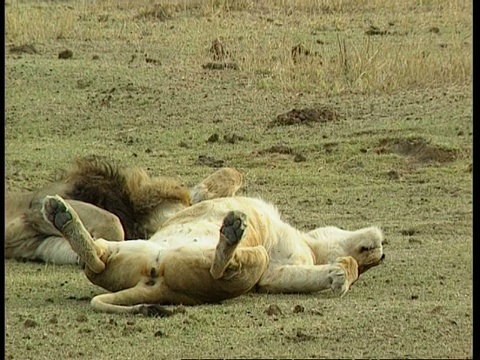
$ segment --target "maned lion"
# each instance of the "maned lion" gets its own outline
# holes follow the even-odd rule
[[[42,201],[46,195],[61,195],[76,212],[89,232],[93,237],[116,241],[127,239],[147,239],[155,233],[164,221],[175,213],[188,207],[192,204],[211,198],[234,195],[242,184],[243,176],[239,171],[229,168],[221,168],[189,190],[174,179],[163,177],[150,177],[146,171],[140,168],[118,166],[107,160],[98,157],[78,158],[71,169],[63,173],[39,190],[32,192],[7,194],[5,212],[5,258],[12,258],[42,261],[60,264],[74,264],[78,262],[78,256],[64,237],[41,216]]]
[[[203,201],[176,213],[167,220],[149,240],[137,240],[118,242],[92,238],[72,206],[58,196],[46,196],[43,202],[42,214],[69,242],[85,263],[85,273],[90,282],[111,292],[95,296],[90,303],[95,310],[116,313],[141,313],[151,315],[162,315],[164,310],[160,304],[177,304],[190,305],[217,302],[239,296],[251,290],[279,293],[308,293],[330,289],[342,297],[363,272],[381,263],[384,259],[382,231],[376,227],[367,227],[352,232],[334,227],[321,227],[309,232],[303,232],[284,222],[274,206],[260,199],[245,197],[226,197]]]

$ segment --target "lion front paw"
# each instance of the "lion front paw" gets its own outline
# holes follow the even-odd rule
[[[331,287],[332,291],[342,297],[346,294],[350,287],[358,278],[358,265],[356,261],[353,257],[347,256],[349,257],[342,257],[337,259],[332,269],[329,274],[329,278],[331,281]]]
[[[344,296],[349,289],[349,285],[343,268],[339,266],[335,266],[335,268],[331,270],[328,276],[330,281],[331,281],[331,288],[333,292],[341,297]]]

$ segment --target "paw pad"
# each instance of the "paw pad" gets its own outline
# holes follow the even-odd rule
[[[246,226],[246,216],[244,213],[237,211],[230,211],[224,219],[222,227],[220,231],[225,237],[228,243],[232,245],[238,243],[241,239],[244,233]]]

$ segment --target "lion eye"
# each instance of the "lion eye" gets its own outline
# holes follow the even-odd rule
[[[362,246],[360,249],[360,251],[361,253],[369,251],[373,249],[372,247]]]

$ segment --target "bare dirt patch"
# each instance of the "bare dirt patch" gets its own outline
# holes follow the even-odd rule
[[[263,155],[264,154],[271,154],[273,153],[287,155],[293,154],[293,149],[290,147],[286,145],[280,144],[276,145],[275,145],[263,150],[259,151],[259,154]]]
[[[159,4],[153,4],[152,8],[146,9],[142,11],[133,18],[136,20],[152,20],[164,22],[168,20],[172,19],[172,13],[171,9],[167,6]]]
[[[73,52],[71,50],[67,49],[63,50],[64,51],[59,52],[58,57],[60,59],[69,59],[73,57]]]
[[[305,155],[301,153],[294,151],[290,146],[283,144],[277,144],[265,149],[254,152],[255,155],[267,155],[271,154],[284,155],[293,155],[293,159],[292,160],[297,163],[299,162],[303,162],[307,161],[307,159]]]
[[[392,153],[409,158],[409,159],[422,164],[437,163],[445,163],[454,161],[458,155],[458,151],[453,149],[446,149],[430,143],[426,140],[422,138],[415,138],[411,139],[385,139],[381,140],[379,146],[372,150],[378,154]]]
[[[224,134],[223,137],[223,141],[226,143],[234,144],[237,142],[245,140],[243,136],[233,133],[231,134]],[[219,142],[221,141],[220,136],[218,133],[212,133],[207,140],[208,143],[214,143]]]
[[[195,165],[201,165],[208,166],[214,168],[219,168],[225,166],[225,161],[221,159],[218,159],[212,156],[204,155],[199,155],[197,161],[196,159]]]
[[[316,57],[320,57],[320,54],[316,51],[312,51],[307,48],[303,45],[302,44],[298,44],[294,46],[293,46],[291,50],[291,56],[294,63],[297,63],[300,59],[313,56]]]
[[[233,62],[209,62],[201,66],[203,69],[212,70],[238,70],[239,68],[237,63]]]
[[[274,120],[269,123],[268,127],[296,125],[311,125],[315,123],[325,123],[340,120],[340,114],[336,110],[331,108],[327,106],[316,106],[318,107],[304,108],[299,109],[295,108],[285,113],[278,115]]]
[[[10,46],[9,51],[13,54],[37,54],[38,52],[34,45],[30,44],[25,44],[17,46],[14,45]]]
[[[318,336],[311,335],[305,332],[305,330],[299,329],[297,329],[294,333],[293,335],[289,335],[285,336],[286,339],[292,341],[296,342],[311,341],[316,339],[317,337]]]

